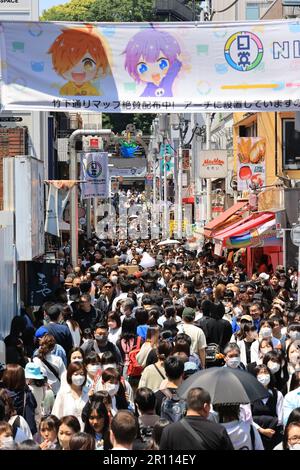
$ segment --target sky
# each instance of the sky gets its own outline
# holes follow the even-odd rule
[[[53,6],[60,5],[66,3],[68,3],[69,0],[39,0],[39,9],[41,14],[42,12],[42,11],[47,9]]]

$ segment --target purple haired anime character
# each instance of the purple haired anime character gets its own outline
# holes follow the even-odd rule
[[[140,97],[173,97],[172,86],[182,66],[178,58],[181,52],[180,46],[175,38],[170,34],[166,32],[160,31],[152,27],[135,34],[129,42],[124,52],[125,56],[125,68],[137,83],[144,82],[148,84]]]

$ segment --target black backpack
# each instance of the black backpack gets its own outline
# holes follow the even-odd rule
[[[186,404],[185,400],[180,398],[177,393],[169,389],[161,390],[165,397],[162,402],[161,406],[161,410],[160,417],[166,419],[171,423],[174,423],[179,421],[185,416],[186,412]]]

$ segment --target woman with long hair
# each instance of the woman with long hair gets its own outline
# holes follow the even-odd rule
[[[79,347],[81,343],[81,332],[80,327],[78,323],[73,317],[73,313],[71,307],[68,305],[64,305],[63,309],[62,310],[62,314],[64,322],[68,327],[72,336],[73,342],[74,347]]]
[[[45,334],[40,340],[40,344],[37,355],[32,358],[33,362],[37,364],[40,368],[43,374],[47,377],[48,383],[52,390],[56,396],[61,386],[61,379],[62,375],[66,369],[62,358],[54,354],[53,353],[56,343],[53,335]]]
[[[133,318],[124,318],[122,325],[122,330],[120,339],[117,342],[117,346],[119,349],[122,357],[123,365],[123,375],[126,379],[127,375],[127,371],[129,363],[129,353],[141,344],[141,337],[139,340],[136,333],[137,325],[137,321]]]
[[[281,440],[281,435],[283,428],[283,394],[275,388],[272,375],[270,371],[266,365],[260,364],[255,367],[254,372],[257,379],[265,388],[268,392],[268,397],[263,399],[258,399],[253,402],[251,406],[253,421],[259,426],[258,430],[261,436],[265,449],[270,450],[274,448]]]
[[[109,438],[110,423],[110,419],[108,411],[101,393],[97,392],[91,397],[85,406],[82,411],[82,420],[84,423],[84,431],[90,435],[95,439],[96,445],[96,450],[107,450],[111,449],[111,444]]]
[[[80,425],[79,421],[75,416],[69,415],[61,418],[58,433],[58,440],[62,451],[63,450],[70,450],[70,446],[69,445],[71,437],[76,433],[80,432]]]
[[[3,376],[3,386],[12,400],[17,414],[23,416],[29,426],[31,433],[34,434],[37,432],[37,428],[35,418],[35,411],[37,407],[36,399],[26,383],[25,372],[21,366],[17,364],[7,364]]]

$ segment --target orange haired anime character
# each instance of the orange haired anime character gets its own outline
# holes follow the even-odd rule
[[[65,85],[60,88],[60,95],[69,96],[97,96],[101,95],[100,91],[90,83],[101,75],[104,76],[109,73],[109,63],[103,40],[92,25],[85,26],[87,27],[64,29],[51,46],[48,53],[52,55],[52,60],[54,71],[68,81]]]

